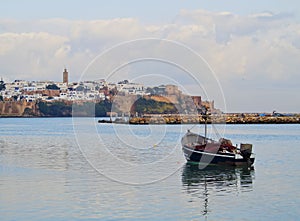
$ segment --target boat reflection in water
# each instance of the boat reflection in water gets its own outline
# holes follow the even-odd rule
[[[196,198],[199,199],[203,199],[203,206],[202,215],[207,216],[210,211],[209,204],[209,196],[213,195],[216,196],[222,196],[244,192],[252,191],[253,185],[254,173],[254,169],[249,170],[247,167],[227,167],[214,165],[210,165],[203,169],[199,169],[199,166],[196,164],[186,163],[183,168],[182,177],[182,182],[183,188],[187,193],[191,195],[191,201]]]

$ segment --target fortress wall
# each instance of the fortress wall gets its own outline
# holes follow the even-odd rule
[[[0,116],[14,116],[19,117],[24,116],[24,112],[26,108],[27,108],[31,109],[33,114],[37,114],[36,102],[17,101],[3,101],[5,102],[0,102]]]

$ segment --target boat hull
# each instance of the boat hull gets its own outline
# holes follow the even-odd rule
[[[228,154],[212,153],[203,151],[199,151],[188,147],[183,145],[182,150],[183,148],[184,155],[187,161],[190,162],[205,164],[227,165],[236,166],[252,166],[254,162],[255,159],[253,153],[248,160],[242,157],[241,155],[237,154]]]

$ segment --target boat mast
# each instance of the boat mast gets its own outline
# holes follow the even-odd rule
[[[205,122],[205,144],[207,141],[207,116],[206,115],[204,116]]]
[[[207,141],[207,109],[205,106],[204,111],[204,115],[202,117],[204,118],[205,122],[205,144]]]

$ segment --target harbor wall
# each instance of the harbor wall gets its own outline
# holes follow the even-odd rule
[[[207,120],[207,124],[300,124],[300,115],[296,114],[292,116],[261,116],[257,114],[226,114],[222,115],[214,116],[209,116]],[[118,123],[141,124],[205,124],[205,118],[200,115],[149,115],[144,117],[135,117],[131,118],[126,122],[119,118],[114,122],[110,123]],[[103,121],[100,123],[104,123]]]

